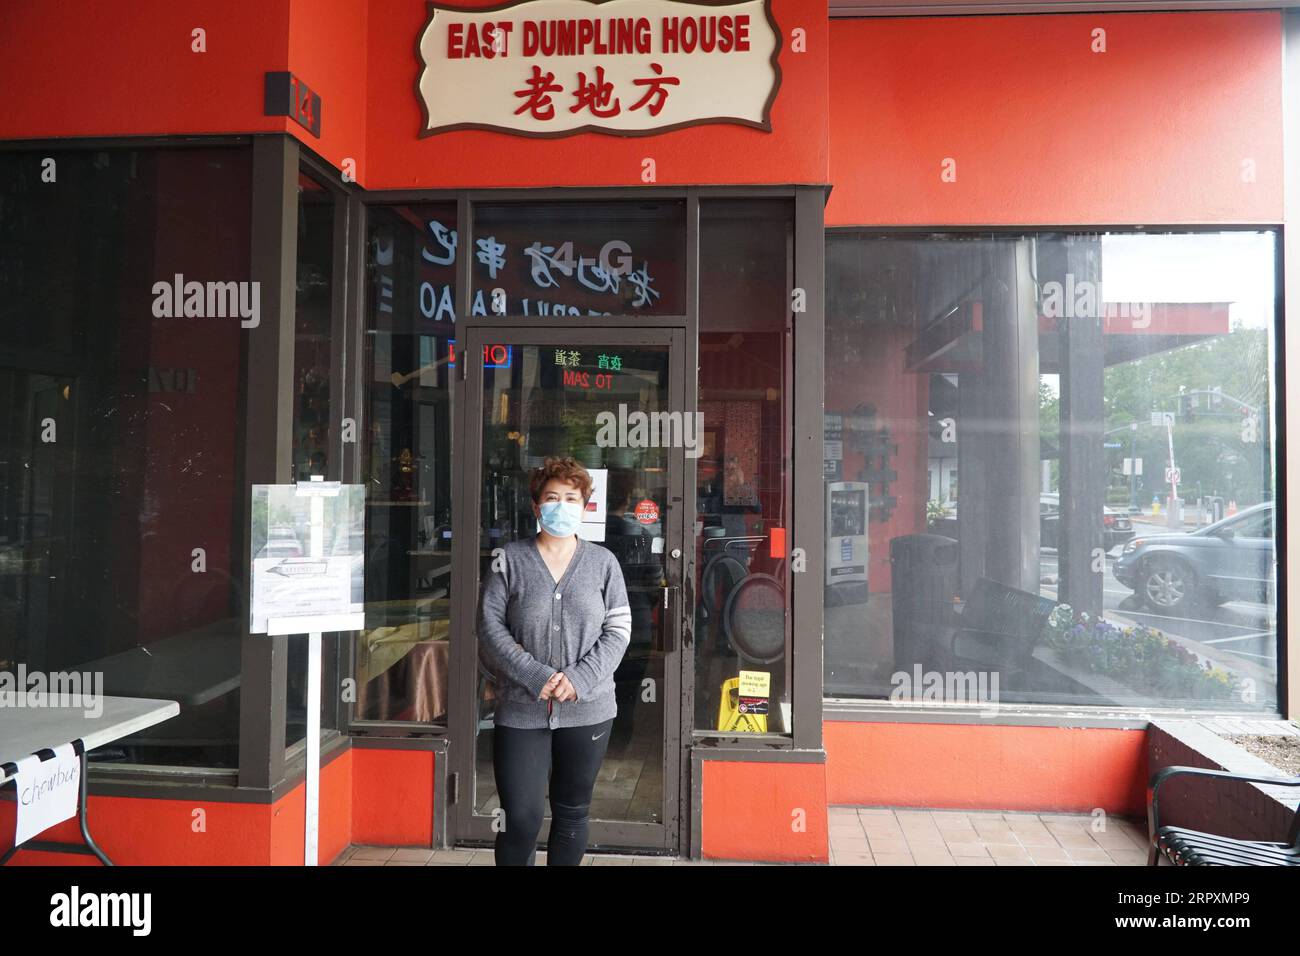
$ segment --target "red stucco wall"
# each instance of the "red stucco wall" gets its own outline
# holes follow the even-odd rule
[[[1257,12],[970,17],[833,21],[831,33],[831,195],[826,218],[830,225],[1074,224],[1279,222],[1282,218],[1282,40],[1280,11]],[[1107,53],[1092,53],[1092,30],[1105,29]],[[941,162],[956,160],[956,182],[941,181]],[[1255,181],[1242,179],[1245,161],[1254,161]]]

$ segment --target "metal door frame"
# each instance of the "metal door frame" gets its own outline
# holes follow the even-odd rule
[[[486,344],[565,346],[573,343],[577,329],[572,325],[557,326],[553,317],[507,320],[490,317],[463,324],[457,377],[463,396],[456,408],[457,459],[462,463],[453,497],[453,593],[450,649],[452,682],[448,720],[449,766],[453,781],[447,832],[451,842],[484,843],[494,839],[491,817],[474,814],[478,695],[477,644],[474,629],[478,600],[479,539],[481,504],[483,384],[482,348]],[[688,798],[683,777],[683,728],[691,725],[683,705],[694,697],[682,691],[693,676],[693,663],[682,650],[691,605],[685,588],[688,548],[687,532],[694,524],[694,486],[686,481],[687,461],[684,448],[671,449],[668,486],[669,512],[665,533],[665,574],[675,600],[660,638],[673,640],[664,660],[665,686],[659,689],[663,710],[663,767],[662,822],[656,824],[621,821],[591,821],[590,842],[593,847],[676,853],[684,846],[682,800]],[[687,340],[685,324],[626,325],[609,318],[604,323],[584,322],[580,330],[593,341],[612,346],[665,345],[669,351],[668,403],[671,409],[694,410],[687,387]]]

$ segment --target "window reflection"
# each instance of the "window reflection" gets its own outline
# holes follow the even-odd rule
[[[681,201],[596,202],[576,201],[521,204],[476,204],[471,314],[548,315],[562,316],[682,314],[685,310],[685,207]]]
[[[249,290],[250,152],[239,148],[57,151],[58,188],[41,183],[45,153],[0,153],[0,563],[0,671],[102,675],[103,694],[177,700],[179,716],[93,753],[96,763],[131,763],[232,768],[238,765],[240,659],[241,531],[248,524],[242,484],[246,380],[245,330],[236,311],[208,313],[210,292],[177,310],[174,296],[156,292],[156,283],[229,283],[237,299]]]
[[[697,462],[695,657],[697,730],[790,733],[791,725],[790,586],[787,533],[790,524],[792,405],[788,306],[793,273],[791,204],[783,200],[709,200],[700,203],[701,263],[699,371],[699,408],[703,418],[703,450]]]
[[[368,207],[365,358],[367,405],[362,478],[366,486],[366,626],[355,643],[358,696],[355,713],[358,719],[445,722],[448,705],[449,647],[449,598],[451,586],[452,427],[456,334],[453,320],[456,210],[454,203]]]
[[[1252,710],[1276,708],[1276,616],[1272,430],[1275,236],[1268,232],[1157,235],[967,235],[900,237],[841,234],[827,240],[826,478],[829,519],[825,634],[826,694],[958,702],[1025,701],[1127,705],[1205,705]],[[857,545],[835,498],[846,488],[866,488],[867,585],[859,594],[833,579],[837,562],[851,562]]]
[[[334,245],[336,202],[330,190],[302,171],[298,179],[297,238],[293,399],[293,481],[308,482],[312,475],[327,476],[332,435],[330,407]],[[307,689],[307,641],[295,637],[288,641],[286,677],[286,745],[292,745],[305,737]],[[322,637],[322,661],[332,662],[335,638],[328,635]],[[329,728],[334,722],[328,698],[322,697],[322,727]]]

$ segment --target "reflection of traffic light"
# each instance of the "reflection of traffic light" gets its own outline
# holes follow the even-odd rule
[[[1195,420],[1195,414],[1198,404],[1198,396],[1194,394],[1180,394],[1178,404],[1179,416],[1183,422],[1189,423]]]

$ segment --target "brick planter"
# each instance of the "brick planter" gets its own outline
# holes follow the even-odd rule
[[[1273,787],[1241,782],[1178,777],[1162,785],[1160,798],[1161,822],[1247,840],[1285,841],[1300,797],[1295,788]],[[1151,775],[1167,766],[1182,765],[1261,776],[1285,777],[1285,773],[1222,737],[1218,733],[1298,733],[1294,726],[1282,721],[1219,719],[1153,720],[1148,733],[1148,771]]]

